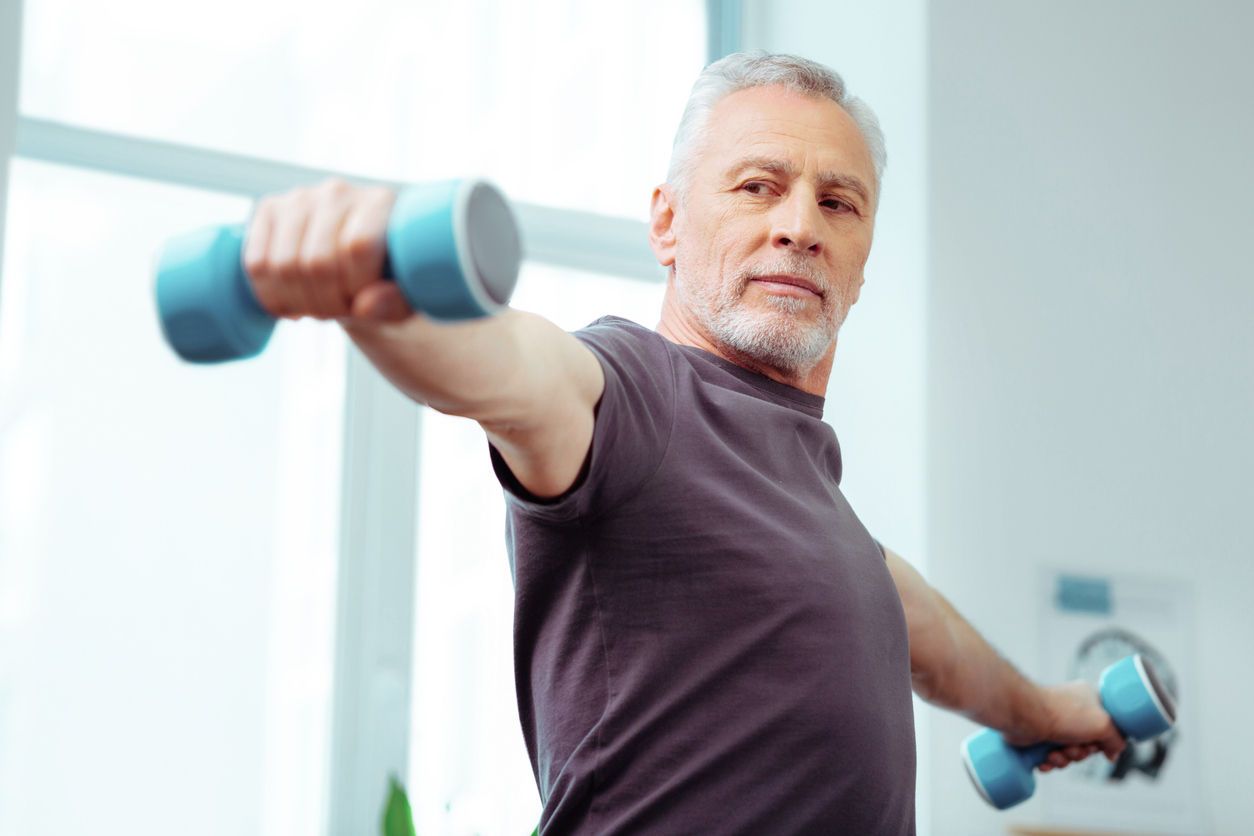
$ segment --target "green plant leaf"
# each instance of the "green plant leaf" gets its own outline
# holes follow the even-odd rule
[[[390,786],[388,798],[382,820],[382,830],[383,836],[416,836],[411,807],[404,789],[394,774],[389,779]]]

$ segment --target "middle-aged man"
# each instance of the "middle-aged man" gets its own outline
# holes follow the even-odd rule
[[[657,331],[611,316],[568,334],[537,315],[512,310],[488,320],[447,326],[412,313],[393,284],[378,280],[392,192],[334,181],[261,201],[250,225],[244,260],[263,306],[279,316],[334,318],[397,388],[422,404],[477,421],[487,434],[491,462],[508,498],[508,540],[515,586],[515,668],[521,724],[543,803],[544,834],[906,834],[914,832],[915,749],[910,691],[1026,743],[1047,739],[1065,744],[1042,769],[1057,768],[1101,750],[1112,758],[1124,744],[1089,685],[1040,687],[1019,676],[901,557],[877,545],[840,491],[841,457],[834,431],[820,419],[840,327],[864,283],[884,165],[883,141],[874,115],[824,66],[793,56],[734,54],[707,67],[697,80],[677,134],[668,181],[653,190],[649,243],[669,278]]]

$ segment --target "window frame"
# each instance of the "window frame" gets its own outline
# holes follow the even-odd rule
[[[390,775],[407,780],[410,725],[415,568],[421,408],[395,390],[350,343],[347,352],[339,557],[337,561],[335,648],[327,822],[327,833],[359,832],[362,823],[378,821]],[[403,185],[335,171],[96,130],[22,115],[19,108],[23,0],[0,3],[0,57],[0,99],[0,285],[2,289],[9,163],[17,157],[254,198],[335,177],[363,185]],[[646,223],[581,211],[514,202],[529,261],[659,283],[664,277],[647,245]],[[706,0],[707,62],[740,48],[743,0]]]

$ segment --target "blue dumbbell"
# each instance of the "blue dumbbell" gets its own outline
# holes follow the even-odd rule
[[[508,202],[494,186],[482,180],[455,180],[406,188],[397,195],[386,233],[387,250],[383,278],[396,280],[410,307],[436,319],[457,320],[488,316],[506,306],[516,284],[522,253],[519,233]],[[265,348],[277,320],[260,306],[242,266],[244,224],[201,229],[169,240],[158,254],[154,292],[163,333],[170,346],[185,360],[198,363],[213,363],[252,357]]]
[[[1102,705],[1124,738],[1135,741],[1154,738],[1172,728],[1176,720],[1176,707],[1173,699],[1150,664],[1139,653],[1124,658],[1106,668],[1101,676],[1098,689]],[[1001,811],[1028,799],[1035,791],[1034,771],[1059,744],[1046,742],[1027,747],[1016,747],[1006,743],[1000,734],[990,729],[984,729],[969,736],[962,745],[963,760],[972,783],[983,798]]]

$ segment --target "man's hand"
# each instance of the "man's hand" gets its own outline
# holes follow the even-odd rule
[[[336,177],[312,187],[298,188],[280,195],[263,197],[255,209],[246,234],[243,264],[260,305],[274,316],[294,320],[307,316],[322,320],[356,318],[379,322],[401,322],[413,314],[396,283],[381,278],[386,251],[386,231],[396,196],[392,190],[381,187],[358,187]]]
[[[1085,682],[1077,681],[1056,686],[1040,688],[1040,725],[1033,736],[1005,734],[1005,738],[1011,745],[1022,746],[1048,741],[1064,745],[1050,753],[1039,769],[1044,772],[1080,761],[1100,751],[1112,762],[1125,747],[1126,743],[1101,705],[1097,692]]]

